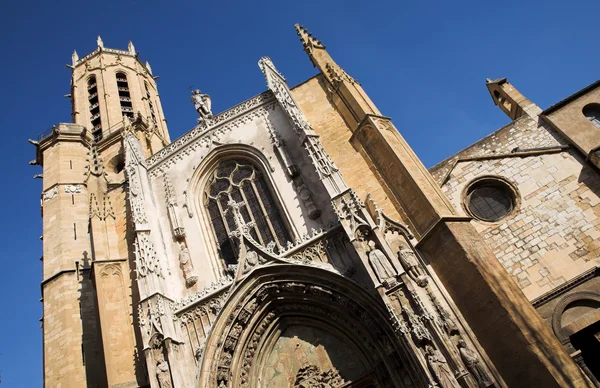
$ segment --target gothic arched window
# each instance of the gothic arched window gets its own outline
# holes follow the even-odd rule
[[[585,117],[594,125],[599,128],[600,128],[600,104],[594,103],[592,103],[585,106],[582,111]]]
[[[226,265],[237,263],[237,242],[229,237],[229,233],[236,229],[232,211],[228,206],[228,202],[233,201],[240,204],[239,208],[245,222],[254,224],[250,231],[251,236],[259,243],[264,246],[275,244],[275,250],[279,250],[290,240],[288,231],[263,174],[254,164],[245,160],[230,159],[221,162],[210,176],[204,196],[205,202],[217,240],[219,252]]]
[[[129,118],[133,118],[133,110],[130,92],[129,88],[126,74],[120,72],[116,74],[117,86],[120,103],[122,114],[122,116],[128,116]]]

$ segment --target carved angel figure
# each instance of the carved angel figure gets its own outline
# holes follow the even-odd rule
[[[457,344],[461,358],[474,379],[476,380],[478,387],[482,388],[491,386],[493,383],[485,370],[481,364],[479,357],[476,352],[468,347],[464,340],[460,339]]]
[[[180,242],[179,262],[186,282],[186,286],[189,287],[193,286],[197,281],[198,279],[193,266],[188,248],[186,247],[184,242]]]
[[[459,384],[456,380],[446,360],[440,351],[435,349],[430,345],[426,345],[426,354],[427,362],[431,370],[437,381],[442,388],[460,388]]]
[[[206,94],[202,94],[198,88],[192,92],[191,100],[194,104],[196,110],[200,116],[200,120],[204,120],[212,118],[211,102],[211,98]]]
[[[375,246],[375,242],[371,240],[368,241],[369,250],[368,255],[370,264],[378,279],[384,286],[384,287],[388,288],[396,282],[397,271],[396,271],[384,253]]]

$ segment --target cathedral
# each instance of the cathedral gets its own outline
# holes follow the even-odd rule
[[[154,75],[148,62],[142,62],[132,42],[126,50],[107,48],[99,36],[96,50],[82,57],[73,52],[71,89],[72,123],[59,123],[33,141],[37,155],[31,163],[42,167],[43,269],[42,279],[44,383],[46,387],[127,388],[375,388],[600,387],[600,174],[600,80],[542,111],[505,79],[486,80],[492,102],[511,119],[506,126],[427,170],[385,112],[380,112],[359,83],[332,59],[323,43],[296,24],[302,47],[319,74],[295,86],[288,85],[280,69],[267,57],[259,58],[256,76],[265,78],[266,89],[221,113],[212,112],[210,95],[195,89],[190,98],[198,114],[197,126],[171,142]]]

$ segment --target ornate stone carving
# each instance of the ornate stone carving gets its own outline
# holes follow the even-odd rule
[[[173,234],[176,239],[182,239],[185,235],[185,229],[179,218],[178,205],[177,200],[176,202],[174,191],[169,178],[166,173],[163,176],[163,184],[165,192],[165,196],[167,204],[167,210]]]
[[[171,388],[173,387],[171,375],[170,368],[169,364],[164,355],[164,341],[161,334],[155,334],[151,340],[151,346],[152,352],[156,366],[156,377],[158,384],[159,388]]]
[[[312,195],[308,187],[300,175],[294,179],[294,185],[299,197],[307,209],[309,218],[313,219],[317,218],[321,215],[321,211],[317,207],[313,200]]]
[[[440,351],[435,349],[431,345],[426,345],[425,350],[428,365],[438,384],[443,388],[460,388],[460,386],[453,374],[446,360]]]
[[[372,239],[367,241],[368,246],[367,250],[368,254],[369,262],[380,283],[386,288],[390,288],[397,283],[396,279],[397,275],[397,271],[387,257],[381,250],[377,248],[375,243]]]
[[[197,90],[192,91],[191,100],[196,110],[200,116],[197,122],[205,121],[211,119],[213,115],[212,114],[211,105],[212,107],[211,98],[206,94],[202,94],[200,90],[196,89]]]
[[[336,213],[351,239],[354,240],[357,236],[360,228],[367,230],[371,230],[362,213],[363,208],[365,207],[354,191],[349,190],[341,196],[333,200],[333,206]]]
[[[179,260],[180,266],[182,270],[187,287],[191,287],[197,282],[198,278],[194,269],[192,261],[190,255],[189,250],[183,241],[180,244]]]
[[[201,124],[153,155],[147,160],[150,176],[156,176],[178,160],[193,154],[199,147],[209,147],[213,145],[215,141],[219,141],[222,135],[243,124],[266,116],[269,110],[274,109],[275,105],[271,93],[263,93],[240,104],[222,113],[212,117],[210,129]]]
[[[100,209],[100,207],[96,196],[95,193],[90,193],[89,200],[90,200],[89,213],[89,218],[91,219],[95,217],[96,217],[102,220],[103,219],[103,215]]]
[[[69,194],[81,193],[81,185],[65,185],[64,188],[64,192],[68,194],[71,193]]]
[[[116,219],[113,207],[108,195],[104,195],[104,218],[105,220],[111,217],[114,219]]]
[[[439,321],[440,326],[442,327],[448,336],[458,335],[460,332],[458,326],[452,317],[444,307],[440,303],[429,289],[427,291],[432,302],[434,306],[438,313]]]
[[[58,186],[54,186],[53,188],[43,193],[42,198],[42,199],[44,202],[50,200],[54,198],[58,195]]]
[[[140,277],[145,277],[150,273],[154,273],[159,276],[162,276],[162,272],[156,256],[156,251],[153,243],[150,238],[150,232],[144,232],[138,232],[136,236],[136,240],[134,244],[135,248],[136,264],[136,271]]]
[[[427,283],[427,278],[424,273],[419,262],[415,253],[412,249],[405,247],[399,250],[398,254],[398,258],[401,264],[404,269],[409,275],[419,286],[424,287]]]
[[[266,57],[262,57],[259,61],[258,64],[265,77],[268,87],[273,93],[288,116],[293,125],[293,127],[299,136],[304,136],[305,134],[314,132],[306,119],[294,100],[282,74],[275,68],[270,58]]]
[[[468,347],[466,343],[463,339],[460,339],[457,344],[461,358],[471,375],[476,381],[479,388],[489,387],[493,385],[493,382],[490,378],[482,364],[478,355],[475,351]]]
[[[233,281],[233,277],[223,277],[215,281],[211,282],[210,284],[204,287],[199,291],[192,295],[186,297],[182,299],[178,302],[174,302],[170,304],[171,310],[175,312],[182,309],[186,307],[190,307],[194,304],[206,298],[208,295],[215,294],[230,285]]]
[[[343,386],[346,383],[340,375],[338,371],[334,368],[323,371],[317,366],[310,364],[306,364],[299,369],[295,379],[294,388],[335,388]]]
[[[324,149],[318,137],[314,136],[308,136],[305,142],[304,146],[308,153],[321,179],[332,176],[331,175],[335,172],[339,171],[329,156]]]

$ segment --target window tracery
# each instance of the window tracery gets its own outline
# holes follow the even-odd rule
[[[228,236],[235,228],[235,223],[232,212],[228,208],[228,201],[234,201],[240,205],[240,212],[245,222],[253,224],[249,231],[252,238],[265,247],[270,244],[275,246],[275,251],[284,246],[290,239],[288,231],[263,174],[256,166],[245,160],[230,159],[221,162],[210,176],[204,195],[204,203],[208,212],[218,245],[219,254],[227,266],[237,264],[237,241]]]

